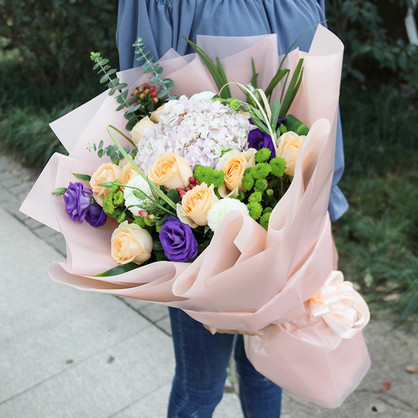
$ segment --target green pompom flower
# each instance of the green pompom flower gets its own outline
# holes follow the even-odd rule
[[[213,174],[213,170],[212,167],[202,166],[196,166],[194,170],[194,178],[198,180],[201,183],[205,183],[209,185],[212,179]]]
[[[260,225],[267,230],[269,222],[270,216],[271,216],[271,212],[266,212],[268,213],[263,214],[260,219]]]
[[[244,175],[246,174],[244,174],[242,182],[242,188],[245,190],[251,190],[254,186],[255,181],[252,175],[250,174]]]
[[[282,177],[286,168],[286,162],[283,158],[279,157],[275,157],[277,158],[273,158],[270,162],[271,170],[272,174],[278,177]]]
[[[119,191],[115,193],[113,197],[113,201],[114,205],[118,206],[122,204],[124,201],[124,196],[123,191],[119,190]]]
[[[238,193],[237,199],[241,201],[243,201],[245,198],[245,193],[241,190],[239,190]]]
[[[217,170],[219,171],[213,171],[211,176],[210,183],[208,183],[208,185],[212,184],[215,186],[213,187],[219,188],[224,182],[225,177],[225,173],[221,170]]]
[[[255,185],[254,187],[255,191],[263,192],[267,189],[268,185],[267,181],[264,179],[258,179],[257,181],[256,179]]]
[[[259,219],[262,213],[263,208],[262,207],[260,203],[256,202],[252,202],[247,204],[248,212],[249,210],[249,215],[255,220]]]
[[[270,207],[266,207],[265,209],[264,207],[263,214],[265,214],[269,213],[273,211],[273,208]]]
[[[247,175],[251,175],[252,177],[252,172],[253,168],[251,167],[247,167],[249,168],[246,168],[244,172],[244,176]]]
[[[254,192],[249,196],[248,200],[250,203],[255,202],[261,202],[262,198],[262,193],[258,191],[255,192]]]
[[[103,200],[103,208],[104,212],[108,215],[112,215],[114,213],[115,209],[115,207],[113,203],[113,193],[109,193]]]
[[[252,173],[253,177],[257,180],[266,178],[271,171],[272,170],[271,166],[267,163],[258,163],[253,169]]]
[[[269,157],[270,159],[271,154],[271,150],[270,150],[267,148],[261,148],[260,151],[259,149],[255,155],[255,160],[257,163],[261,163],[267,161]]]

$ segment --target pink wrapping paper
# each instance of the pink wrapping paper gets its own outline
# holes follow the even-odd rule
[[[116,224],[109,222],[101,229],[74,222],[66,214],[63,200],[49,195],[55,187],[62,187],[74,180],[73,172],[92,174],[101,162],[95,153],[85,148],[102,140],[107,144],[112,143],[106,132],[107,125],[112,124],[123,131],[125,123],[123,113],[115,111],[116,105],[112,97],[102,95],[52,124],[69,152],[69,157],[54,154],[21,208],[23,212],[63,233],[67,244],[67,262],[51,264],[49,272],[52,279],[78,288],[161,303],[180,308],[199,321],[215,328],[254,332],[262,330],[259,335],[245,337],[246,352],[250,360],[258,370],[290,392],[324,406],[337,407],[353,391],[367,371],[371,362],[361,333],[350,339],[344,339],[334,334],[322,319],[313,316],[307,303],[321,288],[334,269],[336,262],[329,217],[327,211],[333,171],[337,109],[343,47],[340,41],[326,29],[319,25],[309,54],[296,50],[289,54],[285,67],[294,68],[299,58],[304,56],[304,76],[301,88],[290,112],[310,126],[310,131],[297,160],[294,179],[286,194],[273,210],[268,232],[251,219],[234,212],[225,217],[218,228],[209,247],[192,263],[157,262],[117,276],[99,278],[94,276],[117,265],[110,256],[110,236]],[[228,79],[246,84],[251,80],[251,57],[255,62],[260,76],[260,85],[265,88],[278,66],[276,35],[246,38],[234,38],[198,37],[198,43],[212,56],[221,56]],[[190,95],[205,90],[217,91],[211,77],[196,55],[181,57],[171,50],[163,59],[164,76],[172,78],[175,83],[174,93]],[[121,73],[120,77],[132,83],[131,89],[147,79],[140,70],[135,69]],[[67,134],[70,129],[78,134],[72,138]]]

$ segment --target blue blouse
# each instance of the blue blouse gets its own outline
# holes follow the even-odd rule
[[[138,65],[132,45],[140,35],[156,60],[172,48],[182,55],[193,52],[182,35],[195,42],[196,35],[247,36],[278,33],[278,45],[280,53],[286,52],[290,46],[305,28],[311,27],[325,20],[325,11],[324,0],[119,0],[118,23],[116,35],[121,71]],[[329,206],[331,220],[337,220],[348,208],[347,201],[337,185],[344,171],[344,160],[341,127],[339,122],[337,137],[334,174]],[[297,47],[304,51],[308,51],[314,34],[312,29],[297,42]]]

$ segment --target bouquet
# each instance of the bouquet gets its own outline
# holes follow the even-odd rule
[[[198,37],[195,54],[181,58],[171,51],[155,65],[139,40],[136,44],[138,54],[145,62],[141,69],[128,70],[112,78],[114,72],[99,54],[91,54],[97,68],[117,100],[104,94],[52,124],[53,128],[69,151],[69,156],[54,155],[20,209],[64,234],[67,246],[67,263],[53,263],[48,272],[53,279],[79,288],[146,300],[180,308],[212,329],[230,329],[257,334],[245,337],[246,354],[256,369],[291,393],[328,407],[337,407],[353,391],[368,370],[370,362],[361,331],[369,319],[368,305],[336,269],[337,260],[327,210],[332,177],[342,49],[342,43],[325,28],[318,26],[309,54],[296,50],[279,58],[275,35],[245,38]],[[210,57],[224,57],[213,63]]]

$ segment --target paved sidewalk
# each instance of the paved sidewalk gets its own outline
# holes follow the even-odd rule
[[[138,417],[164,418],[174,365],[167,309],[158,305],[100,294],[79,291],[53,282],[46,276],[49,263],[65,258],[65,244],[60,235],[17,211],[20,205],[36,178],[31,171],[23,168],[11,158],[0,154],[0,259],[2,267],[0,271],[0,311],[1,315],[0,360],[0,416],[7,418],[115,417],[119,418]],[[417,339],[393,328],[385,321],[376,319],[375,314],[365,333],[372,360],[372,368],[356,392],[349,397],[341,408],[334,410],[323,409],[284,394],[282,418],[322,417],[362,418],[367,417],[414,417],[418,415],[418,374],[407,373],[405,366],[418,363]],[[237,395],[233,393],[226,393],[214,416],[218,418],[242,418]],[[383,393],[381,385],[389,380],[393,387]]]

